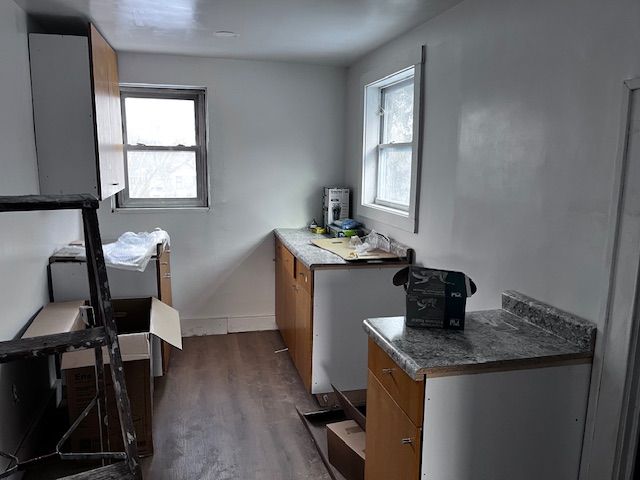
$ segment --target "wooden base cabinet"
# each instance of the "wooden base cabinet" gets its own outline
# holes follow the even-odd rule
[[[491,369],[476,365],[464,365],[454,371],[429,371],[420,382],[412,379],[377,344],[369,340],[365,480],[476,480],[480,479],[563,480],[578,477],[591,369],[590,361],[569,359],[531,368],[502,366]]]
[[[422,430],[414,424],[377,379],[373,373],[369,370],[367,397],[366,461],[365,466],[365,479],[370,480],[402,480],[417,479],[420,471],[421,444]]]
[[[312,307],[313,279],[312,272],[293,256],[291,252],[279,242],[276,242],[276,322],[292,360],[298,371],[307,390],[311,390],[312,318]]]
[[[422,422],[424,407],[424,382],[417,382],[404,373],[384,351],[369,338],[368,345],[368,375],[365,479],[370,480],[411,480],[419,478],[421,462]]]
[[[362,327],[363,319],[378,316],[402,315],[405,307],[405,295],[402,289],[393,286],[392,277],[403,265],[393,264],[385,265],[319,264],[309,268],[302,262],[276,237],[275,257],[276,263],[276,322],[291,357],[307,390],[316,396],[322,406],[334,405],[332,383],[344,392],[355,402],[362,405],[367,385],[367,336]]]

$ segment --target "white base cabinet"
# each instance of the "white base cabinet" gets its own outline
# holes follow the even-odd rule
[[[587,404],[591,367],[591,363],[583,364],[431,378],[427,377],[425,385],[424,419],[422,449],[422,480],[561,480],[576,479],[578,475]]]

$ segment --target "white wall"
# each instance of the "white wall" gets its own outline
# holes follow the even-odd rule
[[[427,44],[425,133],[418,235],[374,224],[416,248],[418,261],[426,265],[466,271],[479,286],[469,305],[476,309],[497,307],[501,290],[514,289],[596,321],[605,292],[603,255],[607,232],[613,168],[618,138],[622,80],[640,74],[640,57],[636,48],[640,41],[640,5],[637,1],[523,0],[468,0],[360,60],[348,72],[346,175],[349,185],[359,187],[362,138],[362,78],[370,71],[400,68],[421,44]]]
[[[0,340],[11,340],[38,309],[48,301],[46,275],[47,259],[54,249],[80,235],[78,212],[34,212],[26,214],[0,214]],[[27,38],[26,14],[11,1],[0,2],[0,105],[0,195],[37,194],[38,190],[37,168],[32,113]],[[27,374],[23,368],[0,367],[0,448],[11,450],[16,447],[16,442],[35,413],[28,410],[34,399],[30,394],[43,385],[36,380],[42,379],[46,388],[46,363],[43,376]],[[20,400],[19,408],[14,405],[12,384]]]
[[[274,62],[198,58],[194,57],[123,53],[119,56],[120,76],[122,82],[203,86],[208,88],[209,142],[209,160],[212,206],[210,212],[110,213],[108,201],[103,206],[100,219],[104,235],[116,236],[127,230],[139,231],[161,226],[170,233],[172,241],[172,279],[174,302],[184,319],[203,319],[197,322],[185,322],[186,333],[220,332],[220,319],[256,327],[274,324],[274,281],[272,228],[281,227],[301,227],[314,218],[321,219],[322,186],[343,181],[344,106],[346,70],[341,68]]]
[[[427,45],[425,131],[418,235],[410,234],[372,222],[368,223],[415,247],[418,261],[424,265],[466,271],[476,282],[479,290],[470,302],[469,309],[497,308],[501,290],[514,289],[597,322],[602,335],[601,309],[608,289],[605,256],[619,130],[623,80],[640,75],[640,3],[636,0],[539,0],[467,0],[372,53],[351,67],[348,74],[346,165],[347,184],[359,187],[362,138],[362,78],[376,71],[400,69],[413,57],[419,45]],[[596,440],[603,450],[594,457],[589,479],[611,478],[608,471],[615,441],[614,428]]]

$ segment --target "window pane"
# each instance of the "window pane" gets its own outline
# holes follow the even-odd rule
[[[129,198],[197,198],[197,181],[195,152],[147,151],[129,151],[127,155]]]
[[[195,102],[191,100],[178,99],[125,97],[125,107],[127,143],[131,145],[141,144],[150,145],[174,146],[179,145],[192,146],[196,145],[195,110]]]
[[[383,120],[384,124],[382,143],[403,142],[411,142],[413,131],[413,99],[414,95],[413,77],[407,80],[383,89],[384,105],[383,104],[384,116]]]
[[[411,147],[389,147],[380,149],[379,155],[378,176],[377,200],[390,202],[402,205],[408,207],[410,199],[411,175],[411,165],[412,151]]]

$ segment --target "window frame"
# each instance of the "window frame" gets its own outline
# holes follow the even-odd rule
[[[363,139],[360,206],[357,213],[362,216],[416,234],[418,226],[419,181],[421,168],[424,92],[424,76],[425,50],[422,46],[421,55],[417,63],[397,69],[392,74],[380,75],[372,81],[364,82]],[[384,115],[380,116],[378,112],[384,104],[384,89],[408,80],[413,76],[414,93],[412,142],[384,143]],[[411,148],[411,174],[409,207],[378,198],[380,161],[380,152],[386,148],[407,148]]]
[[[206,89],[199,87],[186,87],[128,84],[120,84],[121,111],[123,134],[123,151],[125,175],[125,188],[116,195],[115,208],[124,210],[131,209],[170,209],[193,208],[209,208],[209,190],[207,150],[206,107]],[[127,135],[125,98],[156,98],[190,100],[194,100],[196,146],[169,145],[133,145],[128,143]],[[129,198],[128,153],[131,151],[162,151],[195,152],[197,184],[197,196],[193,198]]]

